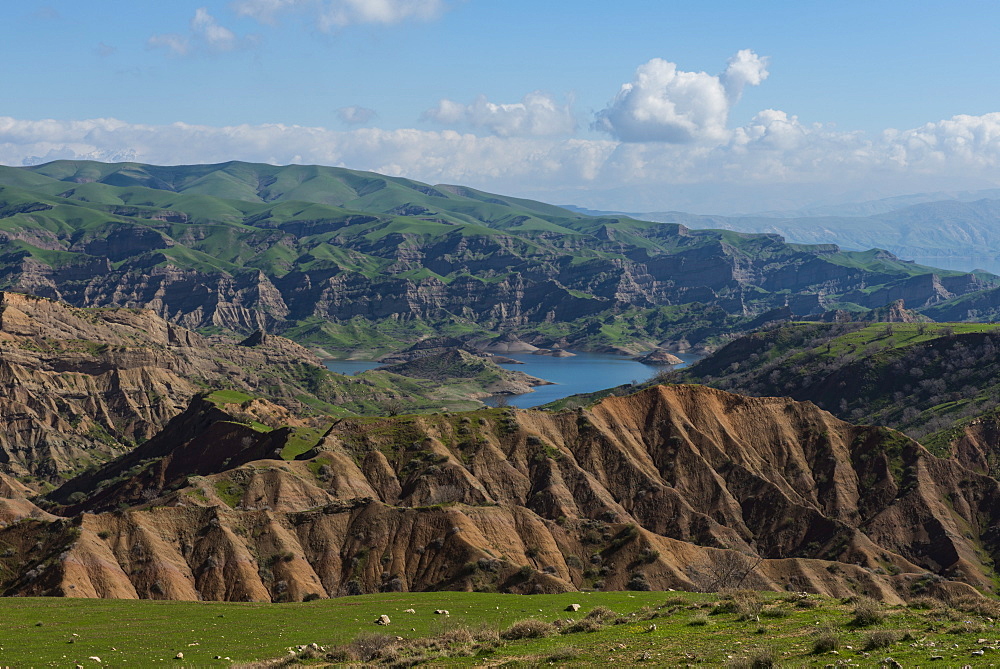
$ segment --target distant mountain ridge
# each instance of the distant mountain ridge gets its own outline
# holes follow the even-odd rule
[[[819,207],[791,212],[770,212],[748,215],[702,215],[671,211],[628,213],[597,212],[575,207],[567,207],[576,213],[592,215],[620,215],[696,228],[705,227],[756,233],[780,234],[790,242],[808,244],[835,244],[843,248],[856,250],[880,248],[905,258],[964,257],[1000,257],[1000,189],[979,191],[924,194],[846,205]]]
[[[754,235],[722,230],[694,230],[691,226],[723,228],[729,219],[682,216],[666,224],[620,217],[589,217],[549,204],[491,194],[462,186],[431,185],[396,177],[323,166],[277,166],[237,162],[185,166],[59,161],[26,168],[0,167],[0,288],[38,294],[80,306],[127,306],[153,309],[162,317],[189,328],[249,333],[263,328],[336,351],[368,350],[374,354],[400,349],[431,334],[468,335],[514,331],[532,344],[605,350],[643,350],[669,339],[700,343],[746,325],[772,309],[789,307],[794,314],[818,313],[831,308],[871,309],[901,298],[912,308],[938,306],[993,287],[994,277],[979,277],[906,263],[884,251],[844,252],[831,244],[795,245],[774,234]]]

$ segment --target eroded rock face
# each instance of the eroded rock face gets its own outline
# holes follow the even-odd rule
[[[274,384],[274,373],[266,371],[269,365],[302,364],[320,366],[319,360],[305,349],[281,337],[270,337],[260,345],[248,347],[220,338],[206,338],[162,318],[151,310],[107,309],[98,312],[73,308],[59,302],[16,293],[0,293],[0,470],[17,476],[30,475],[47,479],[116,457],[160,431],[207,384],[226,380],[238,387],[253,388]],[[292,391],[278,397],[297,407]]]
[[[697,386],[658,386],[629,397],[607,398],[589,410],[553,413],[507,409],[433,416],[341,420],[313,450],[290,462],[273,459],[282,432],[262,434],[228,420],[217,408],[194,404],[157,438],[97,474],[95,481],[69,482],[54,497],[101,479],[108,482],[73,506],[50,510],[75,516],[75,521],[26,521],[0,531],[0,541],[15,548],[1,585],[6,594],[287,601],[313,594],[325,596],[399,590],[496,588],[517,592],[548,592],[594,586],[705,589],[736,587],[807,590],[841,597],[861,591],[893,602],[932,589],[966,592],[992,588],[990,560],[1000,553],[993,527],[1000,509],[1000,483],[953,460],[936,458],[915,442],[889,429],[848,425],[812,405],[783,398],[749,398]],[[26,559],[39,540],[47,547]],[[136,496],[154,505],[140,508]]]

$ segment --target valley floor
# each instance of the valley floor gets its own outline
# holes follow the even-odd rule
[[[103,666],[284,666],[301,663],[332,666],[358,662],[489,666],[635,664],[750,667],[775,665],[820,666],[849,662],[853,666],[884,666],[888,657],[906,667],[985,665],[1000,651],[1000,632],[994,624],[1000,609],[996,602],[962,598],[946,604],[926,597],[903,606],[865,608],[865,603],[802,595],[740,592],[729,595],[671,592],[570,593],[528,596],[454,592],[378,594],[292,604],[243,604],[239,603],[0,598],[0,664],[14,666],[97,666],[97,657]],[[548,627],[545,637],[510,639],[513,623],[528,619],[562,624]],[[385,627],[373,623],[383,613],[392,621]],[[569,604],[581,604],[578,612],[564,611]],[[433,613],[439,608],[450,611],[448,616]],[[324,650],[309,650],[313,642]]]

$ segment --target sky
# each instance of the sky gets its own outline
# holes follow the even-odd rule
[[[245,0],[146,2],[102,0],[98,3],[25,1],[5,10],[5,33],[0,45],[0,164],[27,165],[65,158],[176,164],[252,161],[333,165],[603,210],[726,213],[784,210],[914,193],[996,188],[1000,181],[1000,2],[844,1],[694,2],[618,0],[615,4],[524,0]]]

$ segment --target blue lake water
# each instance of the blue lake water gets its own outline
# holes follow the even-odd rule
[[[365,360],[328,360],[324,361],[326,368],[336,373],[351,376],[380,366],[383,364],[378,362]]]
[[[510,397],[509,405],[525,408],[536,406],[560,399],[574,394],[591,392],[628,383],[646,381],[660,371],[661,367],[643,364],[629,358],[612,354],[578,353],[574,357],[559,358],[525,353],[504,356],[520,361],[524,364],[502,364],[502,368],[525,373],[551,382],[555,385],[535,387],[534,392]],[[341,374],[352,375],[380,366],[378,362],[355,360],[329,360],[325,362],[327,369]],[[702,356],[691,354],[677,354],[684,362],[673,367],[680,368],[699,360]]]
[[[512,354],[505,356],[525,363],[500,365],[506,369],[522,372],[554,383],[554,385],[534,387],[534,392],[510,397],[508,404],[523,408],[533,407],[560,399],[574,394],[592,392],[628,383],[647,381],[664,367],[644,364],[623,356],[609,354],[585,353],[579,352],[574,357],[560,358],[529,354]],[[689,354],[677,354],[684,362],[673,367],[677,369],[691,364],[704,356]]]

